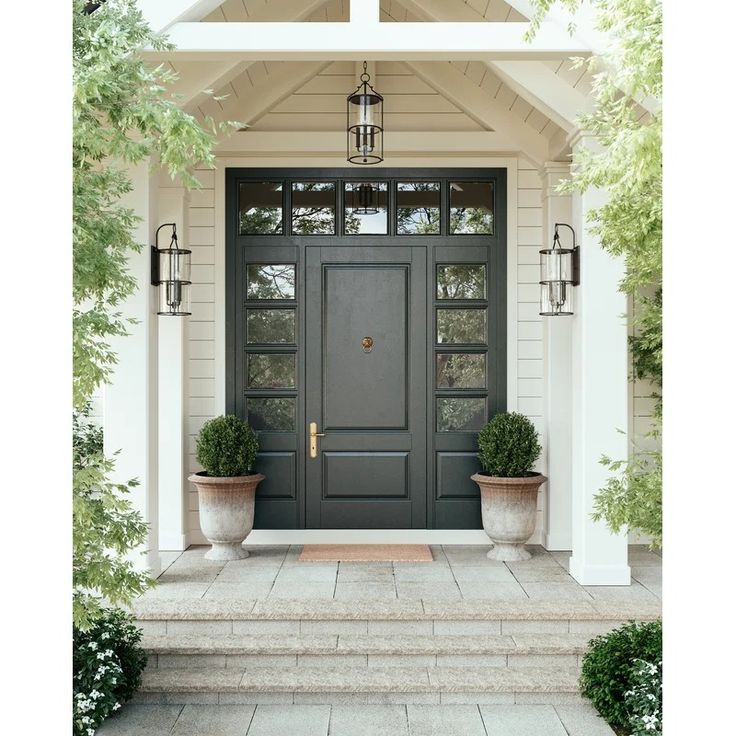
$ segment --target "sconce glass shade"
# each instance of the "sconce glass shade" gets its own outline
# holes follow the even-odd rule
[[[556,223],[553,248],[540,250],[540,316],[569,316],[574,314],[574,287],[579,283],[577,270],[578,248],[574,245],[573,249],[560,247],[558,229],[560,225]]]
[[[352,163],[364,165],[376,164],[383,160],[383,97],[369,84],[370,76],[367,72],[367,63],[364,61],[364,70],[361,76],[361,83],[352,94],[347,97],[347,160]]]
[[[175,223],[168,223],[159,227],[156,232],[156,241],[158,245],[158,236],[161,229],[168,226],[172,227],[171,245],[167,248],[159,249],[156,244],[152,249],[152,265],[151,282],[158,287],[158,309],[157,314],[163,316],[191,316],[191,250],[179,247]]]

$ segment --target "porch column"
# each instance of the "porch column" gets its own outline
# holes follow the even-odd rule
[[[628,362],[627,353],[626,296],[617,289],[624,272],[623,259],[612,257],[603,250],[588,221],[588,213],[606,202],[606,193],[599,189],[590,189],[584,193],[572,195],[573,221],[580,246],[580,285],[576,290],[575,314],[572,320],[572,556],[570,560],[570,574],[582,585],[630,585],[630,571],[627,558],[627,537],[625,533],[613,534],[603,521],[595,522],[591,518],[594,497],[606,482],[610,472],[598,462],[603,454],[615,458],[626,458],[628,450]],[[573,162],[583,147],[596,145],[589,136],[579,136],[573,142]]]
[[[163,550],[183,550],[187,548],[185,495],[186,459],[184,421],[186,384],[187,380],[185,350],[187,344],[189,317],[158,317],[158,478],[159,500],[159,547]],[[188,248],[188,191],[177,182],[172,182],[168,176],[162,173],[158,193],[158,225],[171,222],[176,223],[181,247]],[[169,247],[171,228],[165,228],[161,232],[160,247]]]
[[[547,425],[546,447],[548,464],[547,501],[545,507],[543,542],[547,550],[570,550],[572,546],[572,320],[565,317],[544,317],[543,321],[544,351],[544,390]],[[543,247],[551,248],[555,222],[572,224],[571,195],[561,195],[556,189],[559,182],[570,177],[570,164],[549,161],[543,167]],[[567,231],[563,229],[564,246],[568,246]]]
[[[128,326],[128,336],[111,339],[110,344],[119,358],[110,383],[104,387],[104,449],[108,458],[118,451],[112,480],[122,483],[136,477],[141,485],[131,490],[130,499],[148,525],[148,536],[142,554],[132,553],[131,558],[139,569],[148,569],[154,577],[160,570],[158,533],[157,456],[157,406],[156,383],[157,334],[153,289],[150,285],[150,254],[148,247],[156,226],[156,181],[150,176],[148,160],[128,170],[134,187],[122,203],[133,209],[140,218],[134,236],[144,247],[140,253],[131,253],[129,257],[129,272],[137,280],[138,288],[120,307],[122,314],[136,319],[137,323]]]

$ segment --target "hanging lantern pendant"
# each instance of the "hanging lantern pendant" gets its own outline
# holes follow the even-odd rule
[[[352,163],[367,165],[383,162],[383,97],[369,84],[370,76],[367,71],[367,62],[364,61],[359,87],[347,97],[347,160]]]
[[[571,316],[574,312],[574,306],[573,299],[574,291],[571,287],[579,285],[579,248],[576,243],[575,233],[572,227],[563,223],[556,223],[555,228],[552,248],[540,250],[540,316]],[[570,228],[573,238],[573,248],[562,248],[560,243],[559,226]]]

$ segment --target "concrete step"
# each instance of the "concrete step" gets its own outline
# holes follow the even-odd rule
[[[477,667],[578,667],[590,636],[582,634],[543,634],[491,635],[346,635],[291,636],[287,635],[247,636],[230,635],[214,636],[181,635],[145,636],[143,644],[149,656],[149,669],[187,668],[314,667],[440,667],[444,666]]]
[[[543,667],[373,667],[312,668],[308,667],[249,667],[217,669],[158,669],[145,672],[141,688],[136,697],[137,702],[178,704],[319,703],[393,703],[400,704],[423,703],[545,703],[560,704],[580,701],[577,668]]]

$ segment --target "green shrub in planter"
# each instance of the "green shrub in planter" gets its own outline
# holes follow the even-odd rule
[[[580,681],[582,694],[589,698],[603,718],[614,728],[629,729],[632,714],[627,703],[627,694],[637,686],[639,678],[637,672],[639,660],[649,663],[659,663],[662,658],[662,636],[661,621],[640,623],[632,621],[607,634],[596,637],[590,643],[590,648],[583,658]]]
[[[204,469],[207,475],[214,477],[234,477],[251,473],[258,451],[258,440],[255,432],[247,423],[233,415],[218,417],[208,421],[204,424],[197,438],[197,460]]]
[[[511,478],[528,476],[541,451],[537,433],[532,423],[527,417],[515,412],[509,413],[505,412],[495,415],[478,434],[479,458],[483,470],[491,476]]]
[[[73,633],[73,708],[74,736],[93,736],[98,725],[131,698],[140,685],[142,673],[148,657],[140,646],[141,632],[133,623],[132,617],[120,608],[103,609],[101,615],[88,630],[82,631],[75,627]]]

